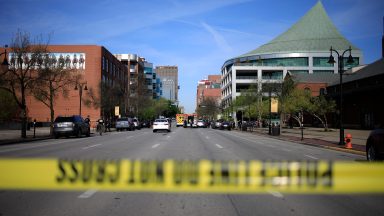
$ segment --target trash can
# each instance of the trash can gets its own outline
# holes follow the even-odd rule
[[[280,127],[272,127],[272,136],[279,136],[280,134]]]

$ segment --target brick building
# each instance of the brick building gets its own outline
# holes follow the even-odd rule
[[[101,82],[108,86],[114,86],[118,84],[125,90],[127,87],[127,68],[104,47],[95,45],[48,45],[48,51],[59,59],[61,56],[65,59],[66,67],[72,68],[75,74],[81,74],[82,78],[77,84],[77,88],[71,86],[69,92],[68,97],[64,97],[60,94],[55,102],[55,116],[62,115],[76,115],[80,114],[84,117],[89,116],[92,122],[94,122],[103,115],[109,117],[114,115],[114,109],[108,110],[92,105],[86,105],[85,101],[90,99],[92,92],[96,103],[100,103],[103,99],[100,95],[100,88]],[[49,108],[42,103],[36,100],[32,95],[28,95],[27,99],[28,115],[30,119],[35,119],[39,122],[50,122],[50,113]],[[120,106],[120,112],[123,112],[122,101],[122,104],[115,104],[111,106]],[[76,86],[75,82],[72,86]],[[81,93],[81,100],[80,101],[80,92]],[[80,111],[80,104],[81,106],[81,114]]]
[[[208,75],[208,79],[204,79],[199,81],[197,86],[196,107],[200,107],[198,106],[207,98],[211,98],[215,100],[218,107],[220,105],[221,93],[220,85],[221,79],[221,75]]]

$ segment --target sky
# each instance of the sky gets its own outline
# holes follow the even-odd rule
[[[46,39],[50,38],[50,44],[87,45],[102,45],[112,53],[133,53],[143,57],[156,66],[177,65],[179,70],[179,104],[185,107],[186,113],[192,113],[195,109],[197,82],[211,74],[220,74],[221,68],[225,61],[253,50],[270,41],[285,31],[302,17],[316,4],[318,0],[294,0],[286,1],[270,0],[266,1],[256,0],[121,0],[79,0],[75,1],[71,0],[62,1],[54,0],[0,0],[1,9],[0,18],[0,45],[9,44],[18,30],[29,32],[31,37],[40,36]],[[369,64],[381,58],[381,42],[383,31],[384,1],[380,0],[321,0],[322,3],[331,19],[340,32],[354,45],[362,50],[365,64]]]

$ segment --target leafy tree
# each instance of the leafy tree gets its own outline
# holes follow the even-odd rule
[[[325,131],[328,131],[328,125],[327,118],[327,114],[335,111],[336,104],[334,100],[328,100],[322,95],[321,95],[317,97],[312,97],[310,103],[311,101],[311,106],[310,106],[308,111],[315,117],[320,120],[323,126]]]
[[[304,112],[310,110],[312,105],[310,101],[311,97],[310,92],[306,90],[299,89],[295,89],[293,90],[292,90],[291,94],[287,96],[283,102],[285,104],[281,105],[284,106],[286,114],[290,114],[301,126],[303,124]]]
[[[19,30],[11,42],[10,64],[8,68],[0,71],[0,88],[9,92],[14,98],[21,111],[21,115],[20,115],[22,127],[21,128],[21,137],[26,139],[27,110],[26,95],[36,87],[36,81],[38,77],[38,69],[43,63],[43,56],[47,51],[47,45],[43,44],[39,41],[32,43],[29,34]]]

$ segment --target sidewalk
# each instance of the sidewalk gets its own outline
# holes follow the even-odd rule
[[[280,136],[270,136],[268,133],[269,128],[254,128],[253,132],[247,131],[249,133],[255,133],[274,138],[282,140],[291,141],[298,143],[320,147],[361,155],[365,155],[366,149],[365,150],[366,141],[371,131],[369,130],[361,130],[345,129],[344,135],[351,134],[352,138],[352,149],[347,149],[342,145],[338,145],[339,141],[339,129],[331,129],[331,131],[325,132],[323,128],[303,128],[303,140],[301,140],[301,128],[291,128],[293,129],[286,128],[282,128]]]
[[[0,145],[6,144],[10,144],[22,142],[27,142],[39,140],[48,139],[50,138],[50,128],[48,127],[36,127],[35,134],[35,138],[34,135],[34,131],[32,127],[30,130],[27,130],[27,137],[25,138],[21,138],[21,130],[0,130]]]

